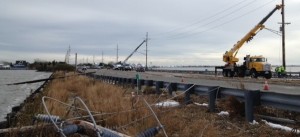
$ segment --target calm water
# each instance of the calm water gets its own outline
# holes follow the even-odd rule
[[[43,82],[41,82],[30,84],[13,85],[9,86],[5,85],[5,84],[35,80],[44,78],[48,78],[51,74],[52,73],[38,72],[37,72],[33,70],[0,70],[0,121],[3,121],[7,113],[11,112],[11,108],[14,106],[18,105],[23,102],[26,98],[26,97],[30,95],[31,91],[35,91],[37,88],[43,84]]]

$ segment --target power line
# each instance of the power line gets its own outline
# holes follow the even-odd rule
[[[183,35],[175,37],[173,36],[174,37],[170,37],[164,40],[170,40],[184,38],[188,37],[192,37],[203,33],[217,28],[224,25],[229,23],[242,17],[255,11],[266,6],[267,5],[273,2],[275,0],[272,0],[264,4],[263,5],[256,8],[241,15],[233,18],[222,23],[220,23],[211,27],[206,29],[199,32],[190,33],[186,33]]]
[[[224,13],[224,12],[233,8],[245,2],[246,1],[248,0],[244,0],[244,1],[239,2],[229,7],[214,14],[208,17],[206,17],[202,19],[199,22],[198,20],[188,25],[180,26],[175,27],[170,29],[169,31],[160,33],[154,34],[154,36],[158,35],[162,35],[171,33],[178,30],[182,30],[191,27],[189,26],[193,26],[202,22],[206,20],[210,19],[219,15],[220,14]],[[253,0],[255,1],[257,0]]]
[[[178,34],[171,36],[172,37],[170,38],[175,37],[175,38],[181,35],[186,35],[188,33],[194,32],[201,28],[205,26],[207,26],[216,22],[233,14],[245,8],[246,7],[250,6],[250,4],[254,3],[256,0],[252,1],[248,3],[247,3],[241,7],[239,7],[239,8],[232,11],[226,14],[225,15],[215,19],[204,24],[200,26],[198,26],[189,30],[185,32],[182,32]]]

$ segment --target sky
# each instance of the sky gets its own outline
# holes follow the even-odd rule
[[[147,32],[149,39],[147,45],[148,65],[168,66],[179,65],[223,65],[222,56],[228,50],[247,33],[274,8],[276,4],[281,4],[281,0],[229,0],[225,1],[215,0],[206,1],[196,0],[153,0],[149,1],[143,0],[66,0],[28,0],[24,1],[18,0],[2,0],[0,4],[0,61],[26,60],[31,63],[36,60],[53,61],[64,61],[70,45],[70,63],[75,63],[75,52],[79,63],[99,63],[103,59],[105,63],[117,61],[117,50],[118,52],[118,61],[124,61],[146,37]],[[245,55],[264,55],[272,65],[282,65],[282,37],[264,28],[255,36],[253,40],[242,47],[237,55],[241,64]],[[292,24],[286,25],[286,65],[300,65],[298,59],[300,55],[299,45],[300,29],[300,0],[287,0],[285,4],[285,20]],[[126,63],[139,63],[146,64],[146,44],[144,43],[133,56]],[[279,31],[281,19],[281,11],[276,11],[265,24],[266,28]]]

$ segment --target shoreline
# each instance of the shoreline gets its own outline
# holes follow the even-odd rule
[[[11,108],[11,112],[7,113],[5,118],[3,118],[7,120],[0,121],[0,129],[6,128],[10,127],[13,122],[14,120],[15,122],[16,116],[17,114],[21,112],[25,105],[31,101],[34,100],[35,96],[38,94],[40,94],[47,85],[49,82],[49,80],[46,80],[43,84],[33,91],[29,96],[18,105],[14,106]],[[53,72],[49,77],[50,79],[53,75]]]

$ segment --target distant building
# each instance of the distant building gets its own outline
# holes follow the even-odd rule
[[[10,65],[4,62],[0,62],[0,70],[6,69],[10,69],[11,68]]]
[[[15,69],[27,69],[28,63],[24,60],[17,60],[15,64],[12,65],[12,68]]]

